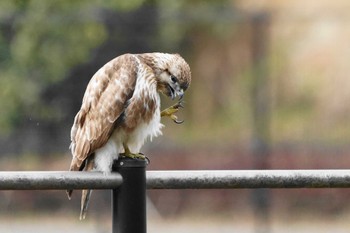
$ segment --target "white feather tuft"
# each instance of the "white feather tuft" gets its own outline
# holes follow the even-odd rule
[[[115,142],[111,139],[109,139],[107,143],[102,147],[96,150],[95,153],[95,161],[94,159],[95,165],[95,169],[99,171],[101,171],[105,174],[109,174],[111,172],[113,163],[114,160],[118,159],[119,151],[117,146]]]

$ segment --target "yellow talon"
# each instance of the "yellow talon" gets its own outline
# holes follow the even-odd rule
[[[182,102],[180,100],[178,103],[165,109],[161,112],[161,117],[166,116],[170,117],[175,123],[180,124],[184,122],[183,120],[181,121],[176,120],[178,119],[176,115],[173,115],[179,111],[179,108],[183,108]]]
[[[126,144],[127,143],[123,143],[124,151],[124,153],[121,153],[120,156],[123,157],[134,159],[139,159],[146,160],[146,156],[142,155],[144,154],[138,153],[139,154],[132,153]]]

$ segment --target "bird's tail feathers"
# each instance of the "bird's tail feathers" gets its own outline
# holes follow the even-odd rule
[[[66,190],[66,193],[69,200],[71,200],[71,195],[72,197],[73,190]]]
[[[81,220],[85,219],[89,202],[92,191],[93,190],[82,190],[81,206],[80,219]],[[81,170],[85,171],[89,171],[93,170],[94,166],[94,155],[90,155],[86,160],[84,168]]]
[[[85,219],[87,211],[90,198],[92,191],[93,190],[82,190],[81,208],[80,216],[80,220],[81,220]]]
[[[76,161],[78,159],[74,158],[73,158],[71,163],[69,171],[76,171],[81,170],[85,167],[84,166],[78,167]],[[71,200],[71,195],[72,197],[73,190],[66,190],[66,193],[69,200]],[[85,165],[84,163],[83,165]]]

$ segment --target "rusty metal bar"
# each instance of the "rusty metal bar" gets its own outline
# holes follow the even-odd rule
[[[196,171],[185,171],[149,171],[146,173],[147,185],[147,189],[245,189],[268,188],[350,188],[350,170],[238,170],[234,171],[230,170]]]

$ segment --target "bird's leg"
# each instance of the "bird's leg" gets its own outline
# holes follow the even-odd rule
[[[125,157],[135,159],[141,159],[145,160],[147,158],[142,154],[140,153],[136,154],[132,153],[126,143],[123,143],[124,151],[125,152],[120,155],[123,157]]]
[[[165,109],[161,112],[161,117],[166,116],[171,118],[175,123],[180,124],[184,122],[183,120],[181,121],[180,122],[175,114],[176,113],[179,111],[179,108],[183,108],[183,106],[181,100],[179,102],[174,105],[171,106]]]

